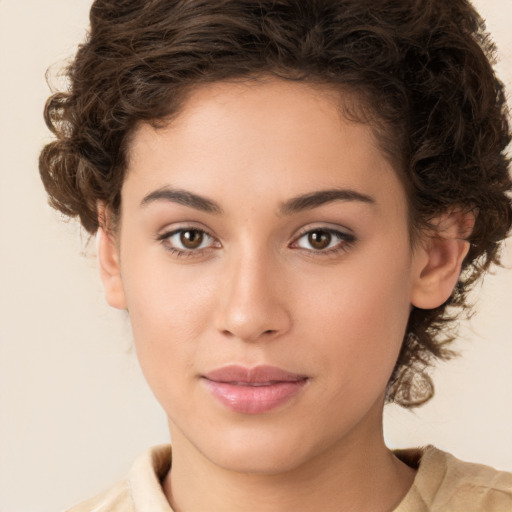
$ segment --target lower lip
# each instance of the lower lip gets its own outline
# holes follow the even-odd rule
[[[206,385],[215,398],[230,409],[236,412],[246,414],[257,414],[266,412],[276,408],[288,402],[300,392],[306,383],[306,379],[291,382],[287,381],[273,383],[268,385],[252,386],[212,381],[208,379],[203,379]]]

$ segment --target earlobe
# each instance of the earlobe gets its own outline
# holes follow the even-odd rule
[[[475,219],[473,213],[464,213],[459,211],[443,215],[434,222],[435,231],[425,236],[414,255],[414,279],[411,296],[411,302],[413,306],[423,309],[433,309],[443,304],[451,295],[460,275],[462,264],[469,250],[470,244],[466,239],[472,231]]]
[[[97,234],[97,255],[99,264],[100,274],[104,289],[106,299],[109,305],[118,309],[127,309],[123,285],[121,275],[118,248],[114,237],[110,234],[103,227],[99,227]]]

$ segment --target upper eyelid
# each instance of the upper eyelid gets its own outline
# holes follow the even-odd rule
[[[325,231],[336,235],[337,234],[343,237],[357,239],[351,229],[345,227],[326,224],[313,225],[309,224],[301,228],[292,235],[289,245],[296,243],[298,239],[307,234],[316,231]],[[188,230],[195,230],[203,232],[206,236],[210,237],[213,241],[220,243],[219,238],[213,234],[210,230],[205,227],[199,226],[193,223],[187,224],[174,228],[170,227],[160,230],[156,236],[157,240],[163,240],[177,233]]]
[[[220,241],[205,229],[192,226],[181,226],[174,229],[169,229],[166,231],[162,232],[156,236],[156,241],[161,244],[164,248],[177,256],[186,256],[191,257],[203,255],[208,251],[219,247]],[[170,242],[170,238],[181,232],[186,231],[199,231],[210,238],[211,242],[206,247],[190,248],[182,247],[174,245]]]
[[[192,231],[199,231],[203,233],[212,240],[212,245],[216,243],[220,243],[217,237],[212,234],[204,228],[200,228],[196,226],[181,226],[173,229],[161,230],[156,236],[156,241],[163,243],[171,237],[181,232],[189,230]],[[190,252],[190,253],[208,249],[210,247],[205,247],[200,249],[187,249],[175,248],[178,250],[184,252]]]
[[[351,230],[346,230],[340,227],[336,228],[327,227],[325,226],[311,227],[305,228],[295,235],[287,247],[293,248],[295,250],[302,250],[320,255],[326,255],[331,252],[335,251],[346,250],[351,245],[357,242],[357,239]],[[307,249],[299,247],[298,244],[299,240],[310,233],[317,231],[324,231],[332,234],[340,240],[335,247],[322,250]],[[341,245],[336,248],[340,243]]]
[[[187,223],[174,227],[166,227],[158,230],[156,237],[161,238],[167,237],[179,232],[189,230],[201,231],[202,232],[214,239],[217,239],[217,237],[211,233],[211,231],[205,227],[197,225],[193,223]]]
[[[178,228],[167,232],[162,234],[161,237],[162,237],[166,238],[177,234],[181,232],[192,231],[197,231],[202,233],[213,240],[217,240],[218,239],[207,231],[203,229],[197,228],[189,227],[187,228]]]
[[[336,233],[347,237],[351,237],[355,238],[355,235],[351,229],[341,226],[337,226],[325,224],[313,225],[315,226],[309,225],[300,228],[292,238],[292,241],[294,241],[306,234],[316,231],[326,231],[330,233],[336,234]]]

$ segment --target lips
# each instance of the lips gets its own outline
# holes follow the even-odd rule
[[[269,366],[260,366],[252,368],[247,368],[240,366],[233,365],[217,369],[203,376],[203,380],[207,388],[221,404],[236,412],[246,414],[258,414],[266,412],[278,407],[293,399],[303,388],[308,380],[306,376],[288,372],[277,367]]]

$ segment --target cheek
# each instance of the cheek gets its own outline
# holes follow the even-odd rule
[[[360,386],[375,380],[376,389],[385,386],[395,364],[403,339],[409,315],[409,286],[408,261],[397,254],[389,260],[380,254],[378,258],[370,258],[358,261],[357,265],[347,266],[347,271],[340,271],[338,277],[329,281],[319,292],[311,296],[312,304],[304,308],[302,314],[302,328],[310,333],[306,338],[317,338],[319,346],[312,356],[321,359],[333,369],[326,374],[346,381],[345,385],[358,392]]]
[[[204,321],[201,314],[206,310],[205,306],[209,301],[213,284],[209,273],[194,265],[176,264],[161,246],[156,244],[150,248],[144,247],[144,243],[131,242],[127,238],[122,259],[122,267],[123,283],[130,316],[134,332],[142,334],[142,339],[146,339],[147,335],[151,335],[149,341],[173,332],[173,337],[186,339],[202,328]]]
[[[123,261],[124,276],[123,281],[137,355],[142,369],[150,386],[158,397],[162,395],[164,386],[178,375],[193,374],[192,362],[198,359],[199,346],[195,341],[204,337],[203,333],[208,323],[212,284],[196,275],[193,280],[188,272],[176,272],[165,256],[156,258],[139,254],[135,249]]]

